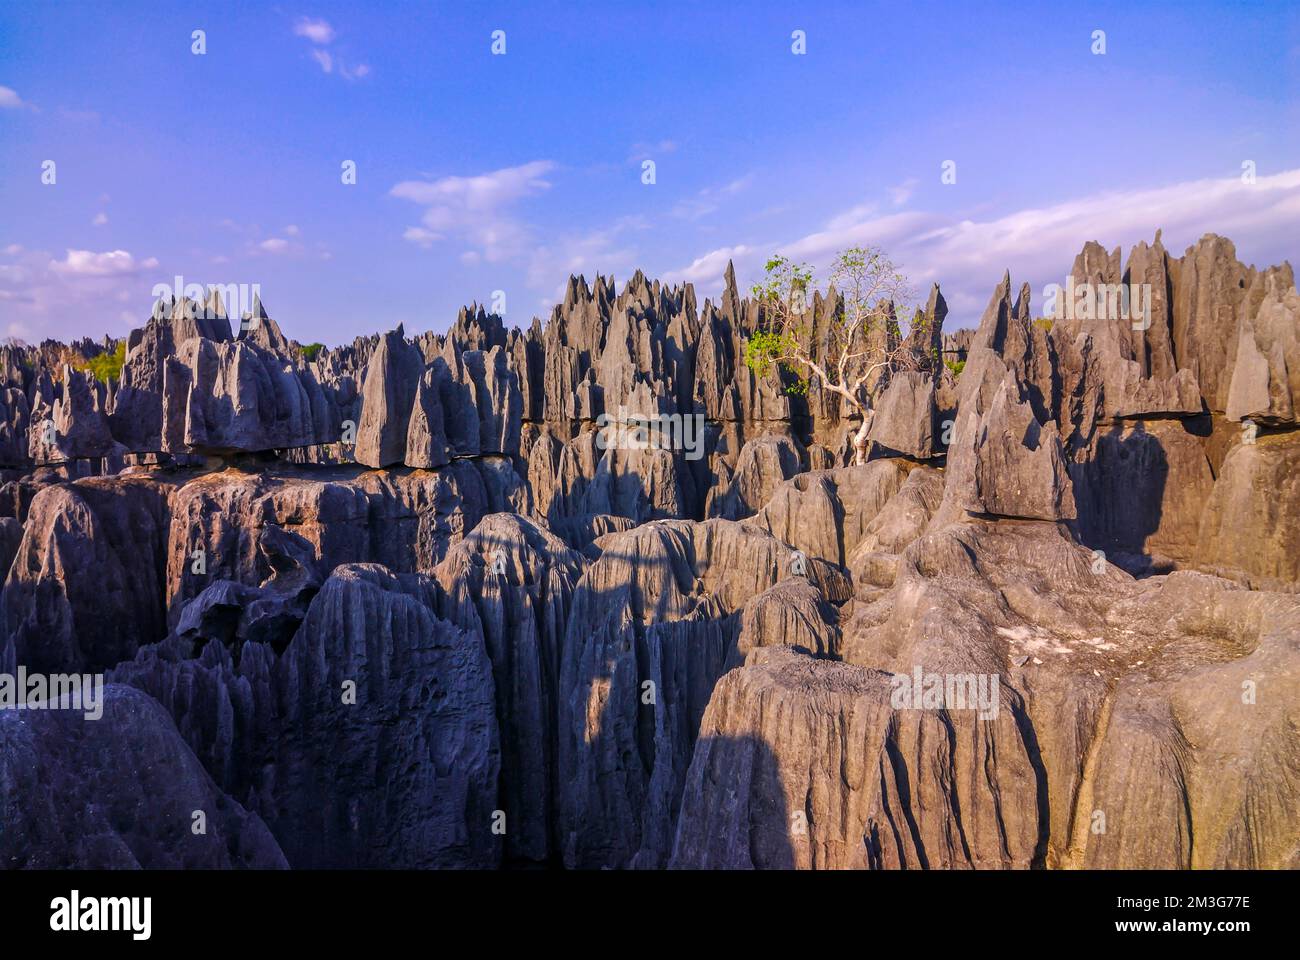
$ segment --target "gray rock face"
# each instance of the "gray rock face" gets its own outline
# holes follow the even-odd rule
[[[308,605],[320,588],[321,578],[317,570],[314,544],[282,527],[268,524],[261,532],[255,544],[260,555],[257,566],[270,568],[270,574],[257,587],[229,580],[215,580],[182,609],[175,630],[176,635],[197,649],[213,641],[237,651],[247,642],[267,644],[278,653],[284,649],[305,617]]]
[[[1122,421],[1096,433],[1088,450],[1079,452],[1070,467],[1077,508],[1079,534],[1086,543],[1105,552],[1112,562],[1120,562],[1123,555],[1152,557],[1159,566],[1191,563],[1199,533],[1202,513],[1215,485],[1214,473],[1198,431],[1203,424],[1198,420],[1161,419]]]
[[[777,487],[767,503],[749,522],[768,531],[780,541],[809,555],[843,566],[869,526],[903,485],[909,468],[900,460],[876,460],[864,465],[799,474]]]
[[[30,433],[30,457],[36,464],[53,463],[78,459],[97,459],[108,455],[114,449],[114,441],[99,399],[92,385],[94,379],[66,365],[63,369],[60,396],[53,400],[52,407],[43,404],[34,411],[31,421],[35,428]]]
[[[869,436],[871,441],[893,452],[927,460],[934,455],[934,421],[936,412],[934,381],[932,375],[916,372],[904,372],[897,375],[890,381],[877,404]]]
[[[1109,258],[1104,271],[1088,265],[1101,259],[1087,250],[1077,259],[1073,278],[1092,285],[1076,302],[1084,306],[1091,297],[1093,305],[1083,318],[1066,323],[1065,330],[1072,336],[1084,331],[1095,340],[1101,364],[1107,415],[1116,417],[1168,413],[1196,414],[1202,411],[1200,393],[1193,371],[1176,367],[1170,305],[1171,291],[1170,262],[1157,234],[1153,246],[1141,243],[1132,249],[1123,275],[1118,272],[1118,250]],[[1125,295],[1129,300],[1127,311],[1124,307]],[[1092,253],[1101,252],[1094,243]]]
[[[276,667],[281,727],[275,746],[274,779],[264,790],[260,810],[293,865],[391,868],[492,867],[501,861],[501,837],[492,831],[500,760],[491,666],[481,638],[435,616],[429,580],[416,576],[399,579],[379,566],[353,565],[336,569],[313,602],[305,622]]]
[[[1239,679],[1288,657],[1285,623],[1295,599],[1248,592],[1197,573],[1137,582],[1110,565],[1094,573],[1090,556],[1047,524],[1001,522],[957,525],[921,538],[903,552],[898,585],[878,600],[856,609],[845,631],[844,664],[812,659],[792,651],[760,649],[719,682],[705,715],[684,789],[671,864],[681,867],[1095,867],[1137,862],[1169,868],[1293,864],[1297,826],[1273,800],[1296,756],[1284,705],[1241,711]],[[977,676],[998,691],[998,706],[984,719],[976,702],[949,700],[944,678]],[[897,694],[915,673],[940,677],[938,705],[929,708]],[[1238,716],[1247,728],[1224,737],[1228,715]],[[1104,835],[1090,829],[1099,808],[1108,818]],[[1210,633],[1186,630],[1198,621]]]
[[[268,869],[287,867],[284,856],[262,821],[217,787],[176,731],[166,712],[147,694],[123,685],[103,687],[103,716],[94,720],[75,710],[0,710],[0,815],[6,828],[0,832],[0,859],[10,868],[49,869],[217,869],[237,867]],[[196,811],[203,816],[204,831],[194,831]]]
[[[170,620],[174,625],[182,607],[216,580],[229,579],[251,587],[263,584],[276,572],[262,542],[269,530],[286,527],[309,546],[318,572],[323,576],[342,563],[377,562],[396,572],[432,572],[451,546],[465,536],[487,513],[515,509],[492,479],[489,463],[461,461],[440,472],[365,472],[344,469],[282,476],[225,471],[188,482],[178,490],[171,506],[164,579]],[[196,570],[194,552],[204,550],[203,571]]]
[[[784,436],[768,436],[746,442],[731,480],[708,505],[708,515],[737,521],[751,515],[765,504],[779,484],[802,471],[808,455],[791,438]]]
[[[163,452],[164,419],[163,404],[165,372],[168,359],[192,338],[203,338],[217,343],[231,340],[229,322],[220,316],[211,316],[202,309],[186,311],[185,303],[158,309],[143,328],[132,331],[128,344],[121,385],[111,420],[113,435],[132,452]]]
[[[497,346],[488,351],[467,351],[459,356],[464,367],[463,376],[473,385],[476,402],[473,411],[479,419],[479,448],[474,453],[517,455],[520,449],[520,426],[523,403],[516,374],[509,369],[508,354],[503,347]]]
[[[29,450],[30,406],[25,393],[20,389],[11,386],[0,389],[0,467],[26,467],[30,461]]]
[[[872,597],[877,589],[892,586],[895,580],[899,554],[925,531],[942,502],[944,494],[944,476],[936,469],[922,466],[912,470],[903,483],[867,523],[855,545],[849,550],[843,564],[850,571],[855,597]]]
[[[733,663],[738,666],[752,650],[766,647],[785,646],[807,655],[820,658],[837,658],[839,645],[838,612],[812,583],[797,576],[779,582],[746,603],[741,615],[741,626]]]
[[[701,717],[718,677],[737,660],[740,614],[748,600],[791,575],[792,551],[766,533],[744,524],[712,519],[704,523],[665,520],[601,539],[601,557],[586,570],[576,589],[563,647],[560,679],[559,820],[565,863],[572,867],[623,866],[662,867],[670,853],[676,806]]]
[[[1210,410],[1225,411],[1238,341],[1238,319],[1246,290],[1252,286],[1255,271],[1237,261],[1235,248],[1230,240],[1208,233],[1186,251],[1177,271],[1174,316],[1172,330],[1174,343],[1178,345],[1179,370],[1188,370],[1197,382]]]
[[[494,830],[499,754],[491,670],[477,622],[470,632],[438,616],[437,608],[455,608],[432,580],[416,575],[398,577],[373,564],[338,567],[313,600],[302,626],[278,659],[271,645],[251,639],[233,651],[210,640],[192,660],[179,636],[147,649],[114,671],[114,679],[143,689],[163,703],[191,748],[227,792],[247,796],[269,825],[293,867],[490,867],[499,863],[503,838]]]
[[[1054,423],[1038,423],[1026,398],[1020,393],[1014,375],[1009,375],[994,397],[988,413],[979,426],[975,441],[976,468],[973,498],[967,504],[968,510],[1003,516],[1050,520],[1074,519],[1075,511],[1072,486],[1067,472],[1060,439]]]
[[[324,394],[313,377],[250,341],[223,342],[193,337],[166,361],[163,380],[164,451],[175,453],[225,454],[307,446],[331,441],[338,435]]]
[[[239,332],[237,338],[241,341],[253,344],[283,359],[293,359],[294,350],[276,322],[269,316],[263,305],[259,294],[255,294],[251,310],[241,319]],[[210,314],[225,316],[224,308],[217,311],[209,310]],[[214,289],[214,293],[218,298],[219,305],[219,295]]]
[[[7,578],[8,572],[18,551],[23,535],[23,525],[15,517],[0,517],[0,577]]]
[[[559,523],[604,515],[623,517],[637,522],[681,517],[690,514],[694,496],[690,475],[679,452],[651,446],[628,448],[608,442],[600,430],[588,430],[557,449],[544,437],[535,446],[529,464],[529,474],[537,483],[540,504],[546,504],[543,513],[550,523]],[[556,464],[553,474],[546,476],[551,462]]]
[[[552,827],[555,820],[558,687],[560,655],[574,591],[585,565],[583,558],[542,527],[514,514],[493,514],[483,519],[468,537],[452,548],[437,569],[437,577],[448,597],[461,609],[447,615],[461,626],[472,625],[482,633],[491,664],[501,735],[501,800],[507,819],[506,852],[512,858],[544,862],[553,852]]]
[[[1243,309],[1240,319],[1236,358],[1229,383],[1226,413],[1230,420],[1250,419],[1256,423],[1296,425],[1300,396],[1300,301],[1291,271],[1273,268],[1256,277],[1245,304],[1259,303],[1253,310]]]
[[[362,390],[360,421],[357,426],[355,458],[357,462],[373,467],[385,467],[403,464],[406,456],[406,441],[417,388],[422,379],[423,359],[418,350],[406,342],[401,326],[381,337],[378,347],[366,366]]]
[[[1300,591],[1300,436],[1293,432],[1236,445],[1230,451],[1204,505],[1194,550],[1194,564],[1199,568],[1259,590]]]
[[[425,370],[419,381],[408,427],[404,450],[405,461],[409,466],[425,469],[437,468],[450,462],[445,408],[442,399],[449,377],[445,361],[437,357]],[[473,439],[477,441],[477,420],[467,421],[473,428]],[[453,437],[457,428],[453,423]],[[367,453],[370,459],[379,459]]]
[[[140,644],[166,635],[161,572],[167,544],[167,514],[170,486],[150,478],[94,478],[43,489],[35,498],[0,600],[18,661],[42,672],[101,670],[133,655]]]

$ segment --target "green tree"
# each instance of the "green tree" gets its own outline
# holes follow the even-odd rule
[[[126,345],[125,340],[118,340],[113,352],[106,352],[98,354],[85,361],[75,364],[77,369],[93,373],[97,380],[106,383],[111,379],[120,379],[121,371],[125,361]]]
[[[843,310],[836,310],[825,327],[814,330],[810,293],[816,288],[812,269],[778,254],[767,261],[763,280],[751,288],[752,295],[762,306],[760,328],[747,340],[745,362],[757,375],[766,375],[775,364],[795,378],[794,392],[806,392],[812,382],[847,402],[863,419],[853,441],[855,463],[866,463],[870,428],[874,417],[874,394],[895,370],[916,368],[924,360],[903,344],[896,319],[900,307],[913,298],[907,279],[879,247],[853,247],[838,254],[830,268],[830,287],[843,298]]]

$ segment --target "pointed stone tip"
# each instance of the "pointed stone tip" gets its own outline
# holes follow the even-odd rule
[[[226,311],[224,303],[222,299],[220,290],[217,286],[212,286],[209,291],[209,295],[204,305],[205,310],[208,315],[213,317],[222,318],[226,317]]]

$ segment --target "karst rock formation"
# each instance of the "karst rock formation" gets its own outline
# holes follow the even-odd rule
[[[1080,286],[1148,285],[1149,321],[1033,317],[1028,287],[1001,279],[975,329],[944,333],[947,307],[937,285],[914,318],[866,334],[864,350],[908,350],[917,362],[873,380],[869,461],[853,465],[859,414],[814,381],[805,394],[779,369],[758,377],[745,362],[745,343],[765,320],[729,269],[719,303],[636,274],[624,286],[574,277],[548,319],[521,330],[472,305],[440,336],[394,330],[313,352],[286,338],[261,304],[234,324],[217,300],[163,302],[126,341],[122,374],[105,383],[68,360],[114,350],[114,341],[0,347],[0,672],[103,674],[102,717],[65,710],[0,710],[0,866],[20,867],[785,868],[1300,868],[1300,303],[1291,266],[1246,267],[1228,240],[1209,234],[1175,258],[1157,236],[1127,255],[1088,242],[1069,271]],[[968,677],[997,707],[897,696],[903,680]],[[844,303],[834,291],[816,295],[803,322],[819,345]],[[646,417],[679,433],[637,430]]]

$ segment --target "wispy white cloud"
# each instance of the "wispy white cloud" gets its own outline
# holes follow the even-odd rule
[[[27,340],[51,337],[69,339],[91,333],[85,327],[85,316],[103,317],[104,328],[94,334],[103,334],[120,308],[112,306],[133,302],[147,303],[153,282],[161,280],[159,261],[153,257],[138,257],[125,250],[98,251],[67,249],[62,257],[13,243],[0,250],[0,301],[5,335]],[[137,326],[146,319],[148,310],[132,319]]]
[[[403,234],[403,239],[413,243],[426,249],[429,249],[435,241],[441,239],[440,235],[422,227],[415,226],[407,227]]]
[[[109,221],[107,214],[101,211],[95,215],[91,222],[95,226],[101,226],[107,224]]]
[[[32,105],[23,101],[16,91],[11,88],[4,86],[0,86],[0,109],[19,109],[30,108]]]
[[[655,142],[640,142],[633,144],[629,151],[626,162],[631,163],[639,163],[646,159],[652,159],[676,152],[679,146],[676,141],[669,139],[663,139]]]
[[[913,194],[919,182],[916,178],[908,178],[901,183],[890,188],[889,192],[892,200],[895,206],[902,206],[906,204]]]
[[[711,251],[696,259],[686,267],[669,273],[666,279],[673,283],[690,282],[709,290],[722,285],[727,263],[734,261],[747,262],[762,254],[752,246],[740,245],[724,247]]]
[[[151,257],[139,262],[126,250],[116,250],[99,253],[87,250],[67,249],[64,260],[50,260],[49,265],[50,270],[56,273],[72,276],[88,276],[95,277],[133,275],[144,269],[151,269],[158,266],[158,260]]]
[[[648,229],[648,222],[640,216],[621,217],[608,226],[593,230],[572,232],[550,237],[534,248],[530,256],[526,278],[529,287],[546,293],[541,302],[545,308],[562,299],[570,275],[585,275],[590,282],[598,273],[627,280],[640,264],[634,234]]]
[[[353,81],[366,77],[372,71],[368,64],[352,60],[350,56],[346,57],[337,48],[331,46],[336,38],[336,30],[326,20],[301,17],[295,22],[293,30],[295,35],[305,38],[314,45],[309,51],[311,56],[325,74],[336,74],[346,80]]]
[[[335,36],[335,29],[324,19],[316,20],[305,16],[299,18],[294,25],[294,34],[308,39],[315,44],[323,45],[331,43]]]
[[[743,192],[750,186],[754,179],[752,174],[747,174],[720,186],[703,188],[691,196],[675,204],[669,213],[674,217],[693,221],[702,219],[719,210],[727,199]]]
[[[409,241],[427,247],[441,239],[453,239],[476,250],[490,263],[519,257],[528,247],[532,231],[510,211],[518,201],[545,192],[552,185],[544,178],[556,167],[552,161],[540,160],[472,176],[451,176],[433,180],[411,180],[397,183],[389,194],[424,207],[419,226],[408,227],[402,236]]]
[[[670,276],[696,281],[707,295],[719,287],[727,259],[734,257],[740,277],[756,277],[766,256],[775,251],[825,270],[836,253],[850,246],[881,245],[922,293],[931,282],[940,281],[956,323],[974,324],[1004,271],[1010,269],[1015,282],[1028,281],[1037,299],[1046,283],[1060,283],[1085,241],[1095,239],[1109,247],[1151,240],[1156,228],[1162,228],[1164,245],[1176,256],[1206,232],[1219,233],[1275,259],[1294,255],[1295,224],[1300,221],[1300,168],[1258,178],[1254,184],[1245,184],[1237,177],[1189,181],[1158,187],[1102,192],[1041,207],[1028,208],[985,219],[961,219],[920,211],[879,212],[873,204],[862,204],[831,217],[823,228],[785,242],[755,243],[710,251]]]

